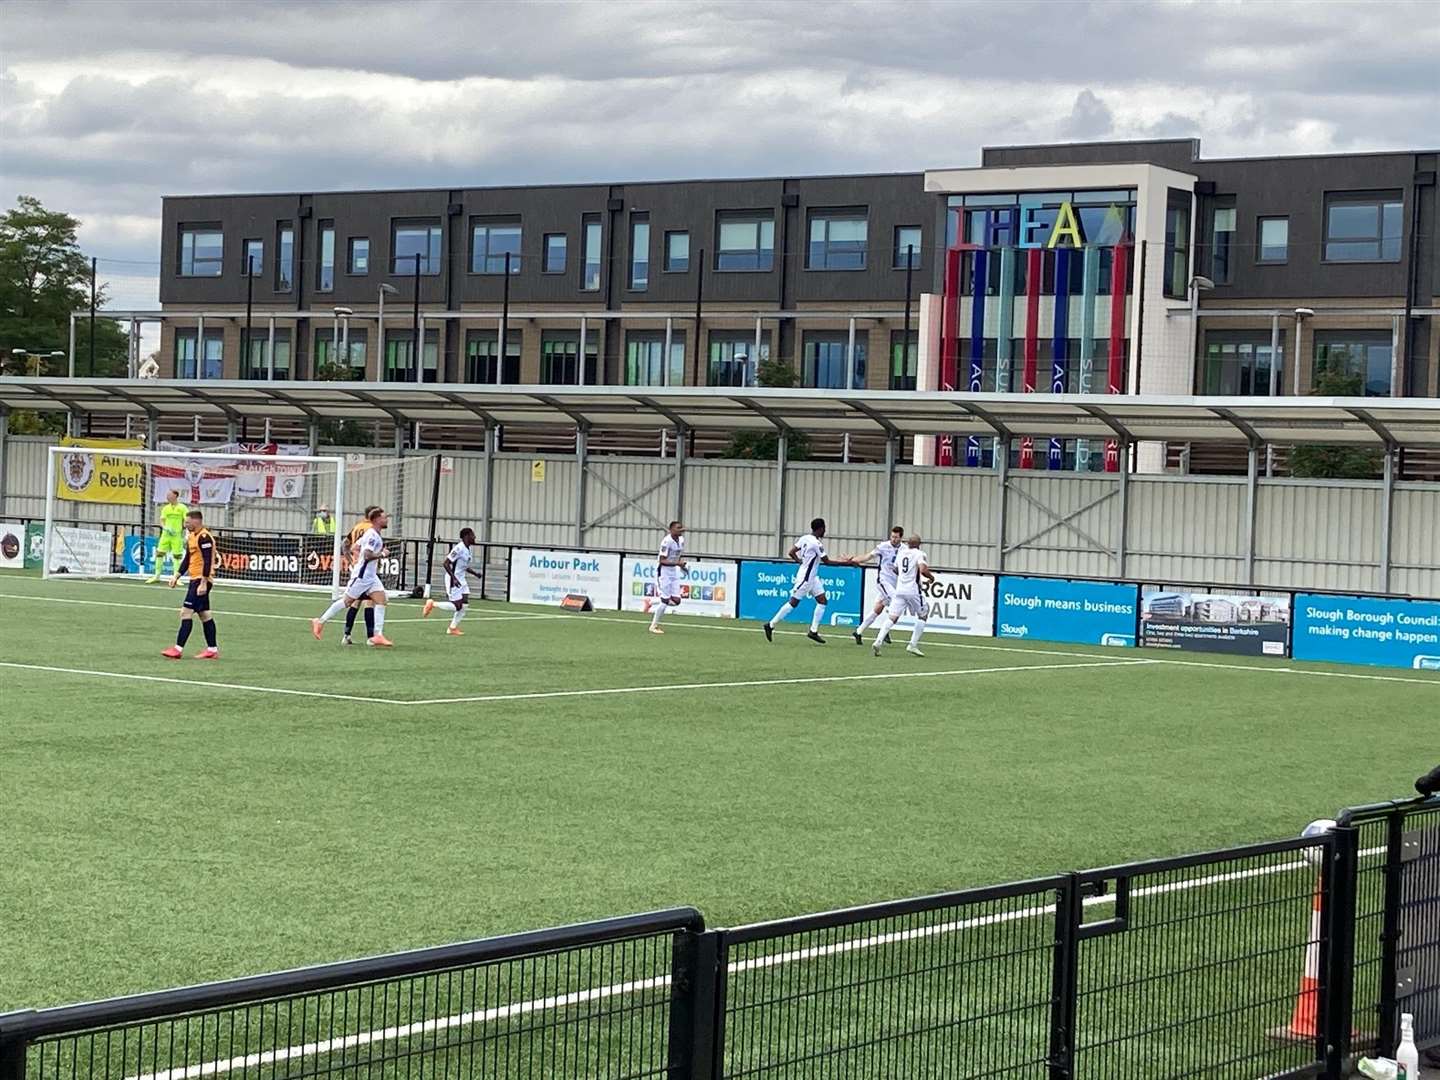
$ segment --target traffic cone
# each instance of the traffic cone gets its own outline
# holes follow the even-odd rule
[[[1318,1014],[1320,967],[1320,943],[1322,928],[1322,913],[1323,903],[1320,882],[1317,876],[1312,905],[1310,935],[1306,948],[1304,964],[1298,995],[1287,1032],[1290,1037],[1297,1039],[1315,1039],[1319,1033]]]

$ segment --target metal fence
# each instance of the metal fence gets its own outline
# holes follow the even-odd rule
[[[709,931],[697,910],[685,908],[91,1004],[0,1015],[0,1080],[308,1080],[319,1077],[711,1079],[839,1077],[1111,1079],[1341,1077],[1357,1049],[1393,1050],[1400,1011],[1413,1012],[1420,1044],[1440,1043],[1440,797],[1347,810],[1334,831],[1320,835]]]

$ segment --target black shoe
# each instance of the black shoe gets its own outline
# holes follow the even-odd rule
[[[825,644],[826,640],[817,632],[812,630],[807,633],[807,637],[811,640],[819,644]]]
[[[768,641],[773,642],[773,627],[767,622],[763,627],[764,634]]]
[[[854,642],[857,646],[863,646],[864,643],[861,631],[857,630],[852,635]]]

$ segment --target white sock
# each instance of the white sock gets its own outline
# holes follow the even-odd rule
[[[658,626],[662,618],[666,613],[669,606],[663,602],[659,602],[654,606],[652,616],[652,626]]]
[[[910,639],[910,647],[918,646],[926,626],[925,620],[917,618]]]
[[[331,620],[338,614],[345,609],[345,603],[343,598],[334,601],[320,618],[320,622],[325,623]]]
[[[872,611],[866,615],[857,629],[855,633],[861,634],[879,618],[884,609],[879,613]]]
[[[814,610],[812,617],[810,629],[811,633],[817,633],[820,626],[825,612],[825,605],[817,601]]]
[[[787,600],[770,620],[767,624],[772,627],[783,621],[788,614],[792,610],[792,606]]]
[[[386,605],[377,603],[374,607],[374,618],[375,636],[382,636],[386,609]]]
[[[435,602],[434,607],[440,610],[453,612],[457,610],[453,603],[446,601]]]
[[[452,629],[457,628],[459,624],[465,616],[467,609],[463,608],[456,609],[450,623]]]
[[[894,621],[887,612],[883,613],[880,619],[879,626],[874,643],[879,644],[885,641],[890,630],[894,626]]]

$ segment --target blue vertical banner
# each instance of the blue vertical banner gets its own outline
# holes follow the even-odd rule
[[[989,254],[988,250],[977,250],[972,253],[973,267],[971,296],[972,304],[970,336],[970,375],[968,385],[970,392],[977,393],[983,389],[984,334]],[[980,440],[975,436],[969,436],[966,445],[966,465],[973,468],[979,466],[981,461]]]
[[[1071,249],[1062,247],[1055,249],[1054,313],[1052,343],[1052,393],[1061,394],[1066,392],[1067,372],[1070,265]],[[1053,470],[1064,469],[1063,440],[1052,437],[1049,442],[1048,459],[1048,469]]]

